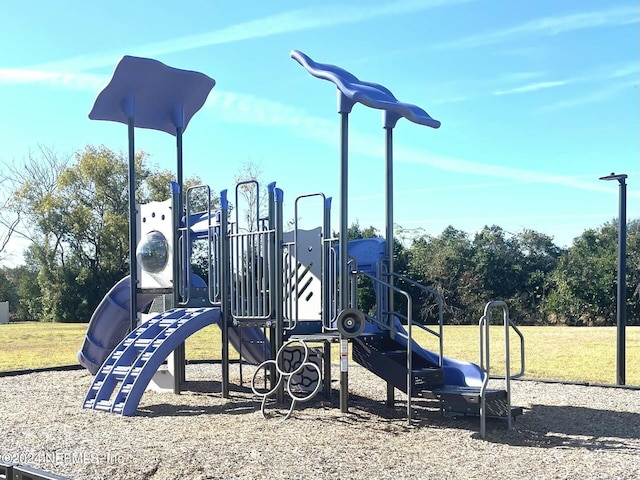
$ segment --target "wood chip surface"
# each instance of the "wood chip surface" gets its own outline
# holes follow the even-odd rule
[[[135,417],[127,417],[80,408],[93,377],[85,371],[47,372],[0,378],[0,461],[25,464],[76,480],[149,479],[395,479],[640,479],[640,390],[521,381],[512,381],[512,404],[524,407],[524,414],[507,430],[505,421],[488,421],[486,440],[479,437],[479,418],[442,416],[434,402],[414,401],[414,424],[407,426],[405,397],[396,391],[396,408],[385,408],[386,388],[384,382],[361,367],[352,365],[349,374],[349,413],[340,413],[338,371],[335,365],[331,403],[319,396],[307,403],[298,404],[291,419],[281,420],[289,405],[267,404],[268,419],[261,418],[260,400],[249,387],[253,367],[244,367],[244,386],[239,384],[238,365],[232,365],[232,399],[223,399],[220,393],[221,366],[213,364],[188,365],[186,390],[180,394],[146,392]]]

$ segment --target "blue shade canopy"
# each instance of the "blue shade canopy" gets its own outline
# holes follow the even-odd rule
[[[113,121],[127,124],[129,117],[133,118],[135,127],[159,130],[175,136],[179,127],[184,131],[193,115],[203,106],[209,93],[215,84],[215,80],[201,73],[170,67],[156,60],[125,55],[118,64],[109,83],[99,94],[89,115],[89,119]]]
[[[403,117],[415,123],[439,129],[441,123],[428,115],[424,110],[417,106],[399,101],[386,87],[375,83],[362,81],[348,71],[333,65],[317,63],[305,54],[297,50],[293,50],[290,56],[299,63],[313,76],[333,82],[342,94],[353,103],[360,103],[369,107],[384,110],[388,114],[385,123],[392,128],[398,119]]]

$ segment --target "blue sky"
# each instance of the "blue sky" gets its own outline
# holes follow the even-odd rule
[[[197,174],[216,191],[233,187],[234,178],[245,161],[261,166],[264,182],[276,181],[285,192],[285,206],[293,217],[293,199],[300,194],[320,191],[339,200],[339,122],[334,85],[311,76],[288,55],[292,49],[301,50],[318,62],[338,65],[364,80],[383,84],[403,101],[420,106],[443,124],[438,131],[401,120],[395,129],[395,221],[401,227],[438,235],[448,224],[473,234],[485,225],[496,224],[513,233],[527,227],[552,236],[558,245],[567,246],[587,228],[596,228],[618,215],[618,184],[597,179],[611,172],[628,174],[628,216],[636,219],[640,210],[640,114],[638,88],[640,81],[640,7],[637,1],[547,0],[528,1],[488,0],[237,2],[210,0],[183,2],[142,1],[80,2],[23,1],[4,4],[0,24],[0,88],[2,145],[0,162],[19,162],[43,145],[65,156],[93,143],[126,153],[128,132],[123,124],[88,120],[88,113],[122,55],[154,58],[174,67],[204,72],[218,82],[201,111],[193,118],[184,135],[185,175]],[[384,229],[384,136],[380,112],[357,105],[350,116],[350,220]],[[165,133],[137,129],[135,144],[162,168],[175,169],[175,138]]]

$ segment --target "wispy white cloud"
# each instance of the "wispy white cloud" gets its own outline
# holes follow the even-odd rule
[[[218,120],[228,123],[265,127],[281,128],[305,138],[331,145],[335,144],[335,124],[324,119],[308,115],[303,109],[283,104],[283,103],[246,94],[242,94],[219,89],[215,89],[210,95],[205,105],[205,111],[211,112]]]
[[[505,74],[496,81],[492,80],[492,83],[508,84],[510,86],[491,90],[493,91],[472,95],[448,95],[433,101],[431,105],[456,103],[490,95],[497,96],[531,93],[546,90],[565,87],[577,84],[584,84],[597,83],[601,84],[597,90],[575,99],[559,103],[549,107],[542,107],[539,111],[576,106],[588,103],[608,99],[628,86],[637,85],[640,74],[640,65],[636,60],[625,64],[605,65],[595,70],[566,78],[543,80],[547,72],[517,72]],[[538,78],[538,81],[512,86],[514,83],[526,81]],[[473,86],[477,89],[481,81],[475,80]],[[458,89],[470,88],[470,85],[458,86]],[[611,81],[623,81],[616,84]],[[488,83],[483,89],[488,89]]]
[[[154,57],[206,47],[242,41],[259,39],[288,33],[362,22],[375,19],[408,14],[420,11],[463,3],[468,3],[477,0],[404,0],[397,2],[385,2],[373,5],[355,6],[345,4],[327,5],[293,10],[279,13],[233,25],[213,31],[174,38],[148,44],[126,47],[127,52],[133,55]],[[82,71],[115,65],[122,55],[122,47],[118,51],[78,56],[63,60],[37,65],[29,68],[47,71]]]
[[[552,17],[546,17],[534,20],[515,26],[498,30],[489,31],[475,35],[468,36],[460,39],[435,45],[438,49],[461,48],[471,48],[492,45],[509,41],[515,38],[534,35],[549,36],[576,31],[597,28],[616,27],[633,24],[640,22],[640,10],[637,5],[628,5],[616,6],[601,10],[576,13]]]
[[[640,73],[640,65],[636,61],[623,65],[601,67],[596,71],[589,72],[584,74],[560,80],[550,80],[531,83],[511,88],[494,90],[493,95],[497,96],[535,92],[541,90],[563,87],[581,83],[586,84],[599,83],[598,89],[580,97],[580,99],[560,102],[550,109],[564,108],[608,99],[625,88],[638,85],[638,77]],[[544,106],[542,110],[550,108]]]
[[[105,85],[108,80],[108,76],[83,73],[55,72],[25,69],[14,69],[0,68],[0,84],[41,84],[77,90],[95,90],[100,88]]]
[[[500,90],[496,90],[493,94],[497,96],[514,94],[530,92],[557,87],[563,86],[567,84],[567,81],[552,81],[538,82],[529,84],[522,86],[509,89]]]
[[[610,83],[603,85],[599,88],[591,91],[583,95],[570,97],[557,102],[542,106],[537,110],[541,112],[548,112],[571,108],[585,105],[607,101],[613,98],[621,92],[627,90],[634,88],[638,89],[638,80]]]
[[[528,81],[536,78],[540,78],[545,76],[545,72],[537,71],[528,71],[526,72],[516,72],[508,73],[502,77],[501,81],[508,82],[515,82]]]
[[[586,181],[576,177],[570,176],[550,174],[546,172],[488,164],[465,159],[427,154],[422,151],[400,146],[393,155],[400,162],[425,165],[436,169],[469,175],[512,180],[516,181],[554,185],[589,191],[606,192],[610,190],[596,181]],[[634,192],[633,196],[640,196],[640,192]]]
[[[305,110],[273,101],[261,99],[253,96],[218,90],[207,103],[206,108],[211,112],[215,112],[216,118],[225,122],[245,124],[270,128],[286,129],[289,134],[329,146],[336,146],[335,123],[307,114]],[[597,181],[596,176],[589,180],[574,176],[557,175],[539,171],[494,165],[463,159],[429,154],[424,151],[403,146],[396,146],[394,153],[394,161],[428,166],[434,169],[493,179],[502,179],[511,182],[534,183],[556,185],[587,191],[610,192],[610,188]],[[380,159],[381,141],[380,136],[375,136],[352,130],[349,135],[350,141],[350,154]],[[640,192],[628,192],[629,197],[640,197]]]

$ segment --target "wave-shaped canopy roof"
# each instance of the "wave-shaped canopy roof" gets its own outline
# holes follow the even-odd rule
[[[113,121],[127,124],[129,117],[133,118],[135,127],[159,130],[175,136],[179,127],[184,131],[193,115],[203,106],[211,90],[215,85],[215,80],[202,73],[174,68],[152,59],[130,56],[124,56],[118,64],[109,83],[99,94],[89,115],[89,119]]]
[[[318,63],[302,52],[293,49],[290,56],[306,69],[311,75],[334,83],[342,94],[354,103],[360,103],[371,108],[380,109],[389,113],[390,117],[386,121],[392,129],[398,119],[403,117],[414,123],[439,129],[441,123],[431,117],[421,108],[415,105],[401,102],[394,96],[390,90],[383,86],[378,84],[359,80],[356,76],[340,67],[334,65]]]

